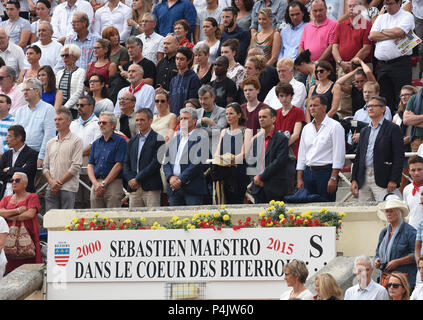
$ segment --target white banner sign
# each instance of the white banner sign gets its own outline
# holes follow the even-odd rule
[[[335,227],[304,227],[300,228],[247,228],[236,231],[229,229],[214,231],[209,229],[197,230],[153,230],[95,231],[48,231],[48,247],[47,282],[53,282],[163,281],[280,280],[284,279],[283,266],[294,259],[306,262],[310,275],[314,274],[336,256],[335,237]]]

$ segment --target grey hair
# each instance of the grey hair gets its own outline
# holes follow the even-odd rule
[[[50,29],[48,30],[53,31],[53,28],[50,22],[44,20],[40,20],[42,21],[39,21],[38,26],[39,27],[41,24],[45,25]],[[37,27],[37,32],[38,30],[38,29]]]
[[[63,54],[67,49],[69,53],[69,54],[73,56],[78,60],[80,58],[81,54],[81,49],[75,44],[65,44],[61,50],[61,52],[59,53]]]
[[[125,42],[125,45],[131,44],[135,43],[137,46],[142,48],[143,47],[143,43],[141,39],[136,36],[131,36],[127,38]]]
[[[191,119],[196,120],[198,119],[198,117],[196,109],[195,109],[191,107],[185,107],[180,110],[180,114],[185,113],[189,113],[191,115]]]
[[[148,119],[153,119],[154,117],[153,113],[150,108],[141,108],[136,111],[136,114],[141,113],[145,113],[143,114],[147,115]]]
[[[10,36],[10,28],[6,27],[0,27],[0,31],[2,29],[4,29],[4,31],[7,37],[9,38]]]
[[[151,17],[154,22],[157,22],[157,17],[151,12],[147,12],[142,16],[145,17]]]
[[[196,54],[200,53],[198,52],[202,52],[206,55],[208,55],[210,51],[210,47],[204,42],[198,42],[193,49],[193,53]]]
[[[79,17],[82,22],[86,22],[87,23],[87,27],[89,27],[90,23],[90,21],[89,17],[86,12],[81,11],[77,11],[79,12],[75,12],[74,16],[79,16]]]
[[[16,172],[12,175],[20,175],[22,178],[24,182],[28,182],[28,177],[26,173],[17,171],[18,172]]]
[[[29,84],[27,83],[32,84],[32,85],[35,89],[39,91],[39,95],[41,96],[43,91],[43,87],[41,81],[36,78],[29,78],[24,81],[24,85]]]
[[[354,261],[354,271],[356,267],[356,266],[359,261],[363,261],[368,262],[370,263],[371,269],[374,269],[374,265],[373,260],[369,257],[365,255],[359,255],[361,256],[357,256]]]
[[[16,81],[16,73],[15,69],[9,66],[2,66],[4,67],[0,67],[5,70],[7,78],[8,77],[12,77],[13,81]]]
[[[113,123],[116,128],[117,122],[118,120],[116,115],[112,112],[106,111],[100,113],[100,117],[103,116],[107,116],[109,117],[109,121]]]
[[[208,92],[212,96],[216,97],[216,93],[215,88],[208,84],[203,84],[198,91],[198,96],[202,96]]]
[[[92,96],[88,95],[84,95],[82,96],[81,96],[77,99],[82,100],[80,99],[85,99],[89,105],[91,105],[95,106],[96,103],[94,98]]]
[[[263,56],[265,55],[264,50],[260,47],[253,47],[248,51],[250,52],[252,51],[256,53],[253,55],[259,55]]]

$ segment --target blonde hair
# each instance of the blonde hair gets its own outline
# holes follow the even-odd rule
[[[327,273],[323,273],[316,276],[316,281],[319,281],[319,296],[320,300],[326,300],[332,297],[334,297],[339,300],[342,300],[343,298],[342,290],[340,288],[334,277],[331,274]]]
[[[293,276],[298,278],[299,281],[304,284],[306,281],[309,273],[307,268],[304,262],[299,260],[294,260],[284,266],[284,271],[285,273],[287,268],[288,268]]]
[[[410,285],[409,285],[407,277],[402,273],[398,272],[393,272],[389,275],[388,279],[388,283],[391,277],[398,278],[396,279],[400,280],[401,284],[405,290],[403,294],[402,300],[409,300],[410,296]]]
[[[262,14],[266,16],[269,20],[273,20],[273,14],[271,8],[267,7],[265,7],[261,9],[258,14]]]
[[[294,68],[294,61],[289,58],[284,58],[280,59],[277,63],[277,67],[279,67],[283,65],[287,66],[290,70],[293,70]]]

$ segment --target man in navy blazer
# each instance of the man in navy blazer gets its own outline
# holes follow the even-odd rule
[[[123,175],[128,184],[130,194],[129,197],[129,207],[147,207],[160,206],[161,192],[163,188],[160,173],[161,164],[159,160],[163,158],[165,150],[164,148],[165,144],[164,138],[150,128],[153,120],[153,114],[149,108],[143,108],[136,111],[135,119],[139,132],[136,136],[132,137],[128,143],[127,151],[123,165]]]
[[[169,183],[167,192],[170,202],[170,206],[195,205],[199,205],[203,204],[203,198],[207,193],[207,188],[204,173],[204,164],[208,157],[209,149],[208,134],[202,129],[195,129],[197,120],[197,111],[193,108],[183,108],[180,112],[181,131],[170,140],[165,162],[163,169],[167,180]]]
[[[10,149],[3,154],[0,161],[0,180],[2,184],[0,191],[1,196],[13,194],[10,183],[8,182],[12,177],[15,172],[24,172],[28,177],[28,184],[26,190],[31,193],[35,192],[34,180],[37,169],[37,164],[38,152],[25,145],[26,133],[24,129],[21,125],[13,125],[8,130],[6,141]]]
[[[289,190],[289,178],[286,169],[289,159],[288,139],[284,133],[275,130],[274,125],[276,118],[276,112],[273,108],[266,106],[261,109],[258,114],[260,126],[262,130],[256,135],[253,141],[252,151],[247,160],[249,164],[253,164],[252,157],[256,159],[254,163],[256,167],[255,173],[250,166],[247,173],[254,176],[252,188],[250,192],[253,196],[256,203],[267,203],[272,200],[282,200]]]
[[[372,96],[367,104],[368,112],[371,122],[369,126],[362,129],[352,172],[351,192],[358,198],[360,202],[373,201],[382,201],[385,195],[393,192],[402,197],[398,189],[401,181],[404,157],[404,150],[403,135],[399,126],[384,118],[384,114],[386,106],[386,100],[382,97]]]

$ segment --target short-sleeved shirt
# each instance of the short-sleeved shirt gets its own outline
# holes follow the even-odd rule
[[[96,177],[102,176],[106,177],[112,169],[114,165],[118,162],[124,162],[127,146],[125,139],[114,133],[106,142],[103,136],[93,142],[90,153],[88,164],[94,165],[94,173]],[[117,178],[122,178],[122,171],[118,174]]]
[[[2,27],[7,27],[10,31],[10,39],[13,43],[18,44],[20,40],[21,33],[26,30],[31,32],[31,26],[29,21],[21,17],[19,17],[16,22],[11,22],[8,20],[1,22],[0,25]]]
[[[237,88],[235,82],[230,79],[227,76],[223,81],[219,82],[215,80],[210,83],[210,85],[214,87],[216,91],[216,96],[215,101],[216,105],[217,105],[223,108],[226,108],[227,102],[227,97],[233,97],[234,102],[235,101],[237,100]]]
[[[416,241],[423,241],[423,220],[421,220],[418,226],[416,234]],[[423,245],[420,252],[420,255],[423,255]]]
[[[283,108],[277,110],[277,116],[276,121],[274,125],[276,130],[285,131],[289,131],[291,135],[293,133],[296,122],[305,122],[305,116],[303,110],[292,105],[292,109],[284,116],[282,113]],[[299,139],[292,145],[292,150],[297,158],[298,153],[299,143]]]
[[[408,111],[412,111],[413,113],[414,106],[413,106],[417,96],[416,94],[412,96],[411,96],[407,104],[406,109]],[[423,137],[423,128],[420,128],[416,126],[415,129],[415,136],[419,137]],[[422,115],[423,113],[423,100],[422,98],[422,102],[419,108],[419,113],[418,111],[417,115]]]
[[[143,68],[144,72],[143,78],[146,79],[150,78],[154,80],[155,83],[156,75],[156,67],[154,63],[150,60],[146,58],[143,58],[142,60],[137,63]],[[133,63],[134,62],[130,61],[124,65],[123,68],[126,72],[128,70],[129,66],[133,64]]]

